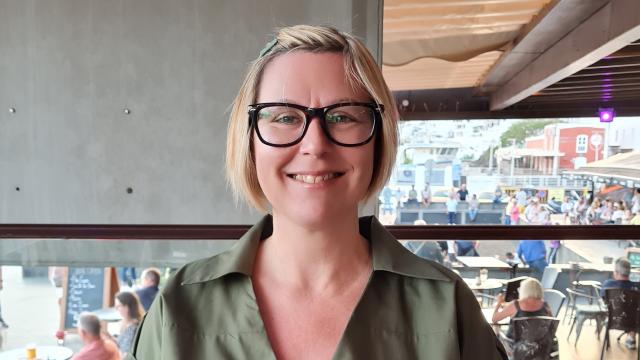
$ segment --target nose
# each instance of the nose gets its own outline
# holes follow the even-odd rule
[[[321,119],[318,117],[314,117],[310,122],[309,127],[306,133],[300,143],[300,153],[307,155],[311,155],[319,157],[326,153],[331,145],[330,141],[324,132],[321,125]]]

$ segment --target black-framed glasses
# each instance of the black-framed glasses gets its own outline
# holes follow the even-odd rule
[[[358,102],[343,102],[319,108],[311,108],[295,104],[274,102],[272,103],[261,103],[249,105],[249,120],[251,128],[255,129],[257,135],[260,141],[268,146],[283,147],[291,146],[300,142],[307,132],[312,119],[318,118],[324,133],[331,142],[341,146],[352,147],[364,145],[372,139],[379,125],[384,108],[381,104]]]

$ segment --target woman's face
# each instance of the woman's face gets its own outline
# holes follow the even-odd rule
[[[354,147],[344,147],[332,143],[323,132],[318,118],[313,118],[302,141],[294,146],[280,148],[264,145],[254,134],[253,142],[258,180],[265,195],[272,206],[274,214],[286,216],[300,224],[326,224],[326,220],[356,213],[359,201],[363,199],[372,177],[374,153],[374,139],[365,145]],[[354,91],[347,85],[342,55],[335,53],[292,52],[278,57],[271,61],[264,70],[258,90],[257,102],[285,102],[311,107],[323,107],[345,101],[370,102],[369,96],[363,91]]]
[[[116,298],[115,301],[115,308],[118,312],[124,319],[128,318],[128,306],[124,305]]]

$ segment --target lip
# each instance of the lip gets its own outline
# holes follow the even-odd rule
[[[303,171],[301,172],[287,172],[286,177],[288,180],[293,182],[298,185],[308,188],[322,188],[334,183],[336,181],[343,176],[346,172],[338,171]],[[325,176],[331,174],[335,174],[337,175],[329,179],[318,182],[313,183],[307,182],[302,181],[295,178],[296,175],[307,176],[312,176],[316,177]]]
[[[341,175],[342,175],[347,172],[346,171],[334,170],[325,170],[321,171],[288,171],[284,173],[288,176],[295,175],[301,175],[318,176],[322,176],[335,173]]]

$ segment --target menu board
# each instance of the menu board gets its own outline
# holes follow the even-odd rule
[[[630,248],[628,249],[627,250],[627,257],[632,267],[637,268],[635,267],[640,267],[640,249],[636,248]]]
[[[65,281],[64,324],[64,329],[69,329],[76,328],[79,317],[82,312],[91,311],[102,308],[104,300],[105,276],[105,268],[78,268],[70,267]]]

